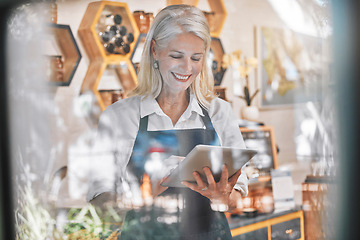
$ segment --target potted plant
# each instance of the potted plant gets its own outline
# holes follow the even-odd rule
[[[242,117],[247,120],[257,120],[259,116],[259,111],[257,107],[252,105],[251,104],[253,100],[259,92],[259,89],[257,89],[252,93],[250,92],[249,75],[257,66],[257,58],[250,58],[242,57],[242,50],[237,50],[229,54],[225,54],[223,62],[227,65],[232,65],[240,74],[240,78],[245,79],[242,89],[242,96],[238,96],[246,102],[246,106],[241,109]]]
[[[244,60],[241,64],[239,68],[240,74],[244,79],[245,77],[245,83],[243,89],[243,96],[238,96],[241,98],[245,100],[246,104],[247,105],[242,108],[242,116],[244,119],[251,120],[257,120],[259,116],[259,111],[257,107],[251,105],[252,100],[253,100],[258,93],[260,89],[256,89],[254,93],[250,94],[249,79],[249,75],[253,69],[257,67],[257,60],[254,58],[247,59],[244,56]]]

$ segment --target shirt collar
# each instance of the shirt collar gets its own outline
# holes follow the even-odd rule
[[[143,96],[140,101],[140,114],[141,118],[142,118],[153,113],[161,114],[162,112],[162,111],[156,100],[153,97],[149,96]]]
[[[147,97],[143,96],[140,101],[140,114],[141,118],[142,118],[148,115],[155,113],[159,115],[164,115],[164,114],[159,105],[155,99],[149,96]],[[202,116],[204,116],[202,109],[196,99],[195,95],[192,93],[190,95],[190,102],[188,107],[184,113],[184,118],[189,118],[192,112],[195,112]]]
[[[190,101],[188,109],[190,114],[193,112],[195,112],[202,116],[204,116],[202,109],[199,104],[194,94],[192,92],[190,95]]]

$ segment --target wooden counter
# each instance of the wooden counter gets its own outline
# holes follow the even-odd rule
[[[292,239],[305,239],[304,228],[304,220],[303,211],[299,208],[295,209],[282,212],[267,214],[263,214],[256,216],[252,217],[238,216],[233,216],[228,220],[233,238],[237,240],[244,239],[264,239],[273,240],[277,239],[281,240]]]

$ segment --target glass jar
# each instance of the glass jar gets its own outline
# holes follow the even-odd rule
[[[54,55],[56,56],[50,56],[50,81],[55,82],[63,82],[64,80],[64,72],[63,74],[64,67],[64,63],[62,59],[62,56],[58,55]]]
[[[145,14],[146,16],[146,32],[148,32],[154,18],[154,17],[153,13],[149,12]]]
[[[114,103],[121,99],[123,99],[123,94],[122,90],[114,90],[112,93],[112,98],[111,102]]]
[[[52,1],[50,4],[50,22],[56,24],[57,22],[58,13],[56,1]]]
[[[140,10],[136,11],[134,11],[133,14],[134,17],[140,32],[141,33],[146,33],[147,31],[147,21],[146,16],[144,11]]]

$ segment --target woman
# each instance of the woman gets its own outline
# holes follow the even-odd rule
[[[184,5],[173,5],[165,8],[157,14],[146,37],[138,78],[139,83],[132,97],[119,101],[106,109],[102,115],[99,124],[99,139],[110,138],[109,144],[103,144],[111,151],[116,151],[117,172],[112,168],[113,173],[119,178],[142,177],[146,173],[144,148],[148,149],[158,145],[159,139],[167,139],[174,144],[166,149],[171,149],[171,155],[186,156],[197,144],[219,145],[246,148],[230,104],[216,97],[213,92],[213,79],[211,71],[206,60],[209,52],[211,40],[208,24],[202,12],[195,7]],[[224,166],[220,181],[216,183],[209,167],[204,169],[207,182],[202,180],[197,172],[193,173],[196,183],[183,182],[185,188],[177,189],[170,188],[166,189],[162,188],[154,195],[180,194],[185,203],[181,213],[178,227],[179,232],[178,237],[182,239],[231,239],[230,231],[223,211],[229,210],[236,205],[236,199],[241,195],[247,195],[247,178],[240,170],[232,176],[228,176],[228,169]],[[112,196],[114,178],[108,177],[113,175],[108,171],[106,181],[100,177],[94,177],[88,196],[92,203],[100,203]],[[167,174],[158,170],[155,175]],[[131,236],[124,231],[121,237]],[[103,167],[107,163],[103,160],[99,166]]]

